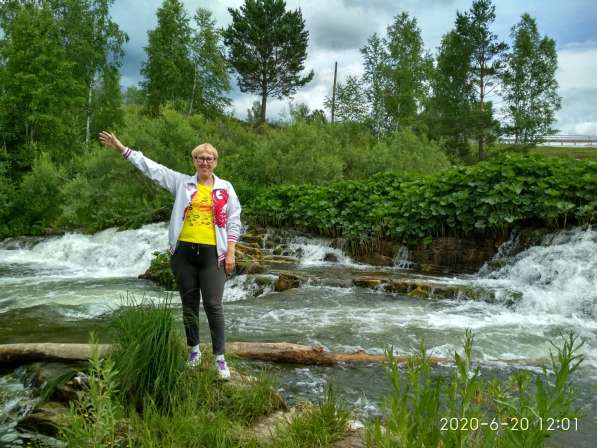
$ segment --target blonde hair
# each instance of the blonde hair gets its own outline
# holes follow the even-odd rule
[[[214,147],[209,143],[204,143],[199,145],[192,150],[191,155],[193,157],[201,153],[208,153],[213,156],[217,161],[218,157],[218,152],[215,147]]]

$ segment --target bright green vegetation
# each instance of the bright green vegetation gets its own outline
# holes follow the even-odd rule
[[[431,176],[402,175],[389,173],[376,175],[367,181],[343,181],[321,186],[281,186],[264,193],[251,202],[246,213],[263,224],[297,227],[331,236],[342,236],[347,239],[352,250],[367,250],[379,239],[415,241],[441,235],[464,235],[474,233],[505,232],[513,225],[528,223],[562,226],[589,223],[595,220],[597,209],[597,163],[571,160],[507,155],[471,167],[450,169]]]
[[[346,435],[351,414],[337,399],[333,387],[328,387],[325,396],[316,404],[302,404],[290,423],[271,426],[272,438],[260,438],[252,429],[258,418],[286,408],[276,390],[274,379],[265,373],[240,383],[219,381],[212,366],[213,358],[206,352],[201,367],[186,368],[182,338],[177,338],[173,318],[174,309],[167,304],[133,303],[131,307],[121,310],[117,321],[115,335],[117,351],[107,359],[100,359],[96,351],[90,361],[89,380],[78,401],[71,402],[67,425],[62,429],[61,438],[70,446],[119,447],[210,447],[283,448],[330,447]],[[572,334],[565,336],[561,348],[551,355],[551,366],[540,375],[518,370],[505,379],[484,379],[473,361],[473,334],[467,331],[461,354],[454,353],[454,368],[449,376],[434,371],[423,346],[403,367],[398,364],[389,348],[386,353],[392,393],[387,397],[382,419],[368,421],[363,436],[370,447],[442,446],[447,447],[542,447],[551,434],[550,419],[566,419],[576,426],[583,412],[574,405],[577,393],[570,380],[584,359],[579,353],[582,343]]]
[[[349,124],[310,123],[298,118],[291,125],[275,128],[262,128],[258,131],[232,118],[209,120],[200,115],[186,116],[166,107],[158,117],[145,116],[139,108],[129,106],[126,110],[123,127],[116,130],[122,141],[160,163],[182,172],[193,173],[189,152],[201,141],[210,141],[220,151],[220,163],[215,173],[233,182],[244,204],[258,191],[274,184],[303,183],[318,184],[329,180],[362,179],[384,170],[409,171],[424,174],[430,174],[449,167],[450,163],[439,145],[409,131],[399,132],[378,140],[365,127]],[[152,183],[115,152],[94,142],[89,151],[80,150],[68,163],[60,164],[44,153],[36,158],[31,171],[19,178],[12,177],[0,166],[0,236],[43,233],[70,230],[93,232],[115,226],[129,228],[168,219],[172,203],[172,195]]]
[[[544,156],[591,160],[597,160],[597,147],[586,147],[572,146],[568,147],[558,146],[538,146],[528,150],[530,154],[535,154]]]
[[[265,372],[240,384],[220,381],[213,367],[214,359],[210,354],[204,352],[202,365],[196,368],[187,368],[184,341],[174,320],[174,310],[167,301],[163,304],[147,302],[134,302],[119,311],[114,323],[114,341],[116,348],[110,357],[102,360],[96,353],[90,361],[89,381],[86,389],[77,402],[71,404],[68,426],[62,430],[62,438],[70,446],[119,447],[255,447],[262,446],[281,447],[328,446],[345,431],[349,413],[338,406],[332,393],[317,406],[311,407],[288,428],[277,428],[275,442],[258,442],[250,428],[257,418],[286,407],[276,390],[274,380]]]
[[[368,446],[381,447],[502,447],[542,447],[551,434],[549,426],[552,420],[571,422],[572,427],[577,424],[581,411],[572,404],[576,393],[570,378],[584,359],[578,353],[583,344],[572,334],[565,336],[562,348],[557,348],[557,354],[551,356],[551,371],[544,368],[542,375],[532,375],[526,371],[515,372],[505,381],[482,379],[478,367],[474,367],[472,358],[473,334],[466,332],[463,354],[454,356],[455,367],[449,379],[434,376],[423,344],[418,354],[410,359],[405,370],[401,369],[389,350],[387,355],[393,392],[387,401],[388,416],[381,422],[377,420],[368,426],[367,438]]]

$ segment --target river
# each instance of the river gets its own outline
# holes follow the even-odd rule
[[[279,293],[258,286],[252,277],[238,276],[227,282],[225,294],[227,337],[231,340],[256,341],[283,341],[322,346],[329,350],[344,352],[362,349],[372,353],[381,353],[390,345],[396,354],[411,354],[423,337],[431,355],[451,357],[455,350],[460,350],[465,328],[473,329],[475,336],[474,354],[485,375],[503,377],[513,368],[502,360],[530,360],[546,357],[560,333],[572,330],[586,341],[583,350],[586,359],[576,378],[586,415],[579,423],[577,431],[556,435],[547,446],[593,447],[597,428],[597,232],[588,228],[558,232],[546,238],[543,243],[510,257],[506,251],[515,241],[504,247],[501,267],[492,269],[485,267],[476,274],[433,278],[437,282],[466,285],[493,291],[492,301],[452,300],[421,300],[355,287],[331,287],[307,285]],[[90,331],[95,331],[101,342],[110,342],[106,330],[111,314],[131,297],[168,300],[167,293],[149,282],[137,278],[149,265],[153,252],[166,247],[166,225],[151,224],[136,230],[119,231],[111,229],[92,235],[70,234],[47,238],[17,238],[0,241],[0,343],[29,342],[88,342]],[[381,400],[391,389],[383,367],[379,365],[320,367],[273,366],[255,362],[242,362],[249,371],[266,368],[278,375],[281,392],[289,402],[320,398],[327,383],[335,383],[340,397],[353,407],[358,419],[379,414]],[[300,258],[295,270],[331,278],[349,278],[355,273],[377,272],[379,268],[357,264],[322,239],[296,237],[290,244]],[[0,377],[0,411],[7,415],[19,409],[19,401],[26,392],[19,384],[18,374],[6,373]],[[203,341],[209,341],[206,318],[202,314],[201,333]],[[331,251],[337,254],[338,262],[323,262],[324,256]],[[385,270],[398,271],[405,266],[404,260],[397,260],[397,266]]]

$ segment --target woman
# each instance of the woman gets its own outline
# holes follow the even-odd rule
[[[168,232],[171,257],[171,266],[180,292],[187,343],[190,348],[188,364],[192,366],[198,365],[202,359],[199,347],[198,314],[201,297],[208,320],[217,370],[221,378],[228,379],[230,374],[224,355],[224,319],[222,301],[226,273],[232,273],[235,267],[235,245],[239,238],[241,225],[240,221],[241,207],[237,196],[231,184],[213,174],[218,162],[218,151],[207,142],[193,149],[191,155],[196,174],[192,176],[174,171],[147,158],[141,152],[125,147],[114,134],[102,130],[98,137],[102,143],[113,148],[143,173],[175,196]]]

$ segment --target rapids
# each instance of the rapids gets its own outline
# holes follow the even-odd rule
[[[227,282],[225,291],[227,336],[230,340],[265,341],[283,341],[322,346],[333,351],[351,351],[361,349],[380,354],[390,345],[396,354],[410,354],[423,337],[431,355],[449,356],[460,349],[465,328],[475,332],[474,354],[486,375],[503,376],[512,368],[502,360],[545,359],[560,334],[572,330],[585,340],[584,353],[586,358],[578,379],[587,415],[577,433],[568,435],[566,440],[576,446],[591,446],[597,430],[597,230],[574,229],[548,235],[540,245],[515,254],[516,240],[511,241],[501,250],[497,260],[473,275],[433,277],[435,281],[494,291],[492,301],[452,300],[421,300],[353,287],[346,288],[308,285],[279,293],[257,284],[252,276],[238,276]],[[164,224],[151,224],[136,230],[120,231],[109,229],[94,235],[70,234],[47,238],[14,238],[0,241],[0,343],[23,342],[87,342],[92,329],[102,342],[110,342],[106,329],[112,311],[126,304],[128,296],[177,301],[177,295],[136,277],[148,267],[154,251],[166,249],[166,228]],[[382,397],[391,390],[382,366],[341,366],[332,368],[273,366],[252,362],[243,362],[248,369],[269,368],[280,377],[280,390],[290,402],[302,399],[318,399],[328,381],[335,383],[341,395],[362,418],[379,412]],[[315,272],[321,277],[344,278],[380,269],[356,263],[324,239],[294,236],[287,246],[299,258],[296,271]],[[0,393],[0,407],[5,413],[15,402],[15,382],[6,376],[0,383],[0,389],[13,391]],[[388,271],[404,271],[410,264],[405,252]],[[201,333],[202,341],[209,341],[206,318],[202,314]],[[329,252],[336,256],[337,262],[323,261]]]

